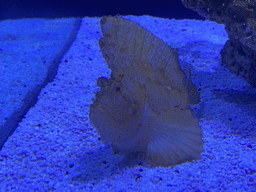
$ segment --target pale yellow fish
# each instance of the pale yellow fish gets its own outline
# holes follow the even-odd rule
[[[197,119],[189,107],[192,104],[198,104],[200,100],[200,95],[197,91],[196,86],[192,84],[190,74],[187,82],[185,73],[181,69],[178,59],[178,51],[171,48],[161,40],[137,24],[119,17],[103,17],[100,23],[103,37],[99,42],[100,49],[108,65],[112,72],[110,81],[103,77],[98,79],[98,85],[102,90],[96,94],[96,98],[90,109],[90,119],[96,128],[102,139],[106,143],[112,143],[112,148],[115,152],[122,153],[144,152],[148,157],[152,163],[158,166],[168,166],[175,165],[194,160],[199,160],[203,151],[202,133]]]

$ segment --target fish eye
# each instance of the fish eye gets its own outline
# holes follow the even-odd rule
[[[120,91],[120,87],[117,87],[116,90],[116,92],[119,92]]]

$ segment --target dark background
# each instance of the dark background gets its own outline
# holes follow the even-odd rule
[[[0,20],[12,19],[31,18],[52,18],[75,17],[86,17],[84,16],[94,17],[95,16],[100,17],[104,15],[114,15],[118,14],[123,15],[147,15],[166,18],[185,19],[205,19],[199,16],[196,12],[185,8],[180,0],[166,0],[142,1],[138,0],[136,1],[132,0],[128,1],[121,0],[117,2],[109,1],[111,0],[99,1],[93,0],[89,1],[85,0],[65,0],[61,1],[51,0],[35,0],[31,1],[27,0],[0,0]]]

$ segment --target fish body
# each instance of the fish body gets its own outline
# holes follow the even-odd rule
[[[121,154],[125,153],[144,152],[153,164],[166,167],[194,160],[199,160],[203,151],[202,133],[197,119],[188,105],[200,103],[200,95],[197,91],[196,86],[192,83],[190,74],[188,82],[185,74],[181,69],[178,59],[178,51],[171,48],[161,40],[137,24],[119,17],[103,17],[100,23],[103,37],[99,42],[100,49],[111,71],[111,78],[108,80],[103,77],[99,78],[97,83],[101,90],[96,96],[94,103],[90,107],[90,119],[96,128],[102,139],[106,143],[111,143],[112,149],[116,152]]]

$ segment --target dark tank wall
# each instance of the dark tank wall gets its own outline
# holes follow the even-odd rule
[[[67,1],[49,1],[51,0],[27,1],[14,0],[10,1],[4,1],[0,3],[0,20],[10,19],[31,18],[51,18],[74,17],[82,17],[89,16],[93,17],[97,16],[100,17],[104,15],[114,15],[118,14],[123,15],[149,15],[159,17],[181,19],[204,19],[200,16],[195,12],[184,7],[184,6],[180,0],[170,1],[172,0],[166,1],[162,0],[145,3],[145,1],[140,2],[136,1],[121,1],[117,2],[105,1],[83,1],[79,0]]]

